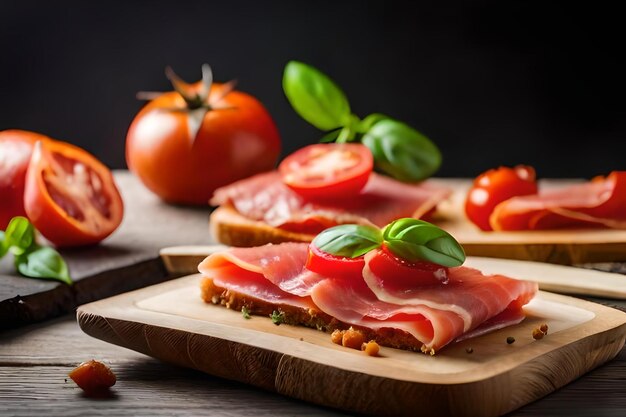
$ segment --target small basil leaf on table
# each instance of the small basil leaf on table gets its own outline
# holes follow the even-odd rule
[[[51,279],[57,280],[65,283],[71,286],[72,282],[67,265],[59,253],[54,249],[50,247],[40,246],[34,246],[29,250],[19,255],[15,255],[15,265],[18,272],[25,276],[34,278]]]
[[[325,230],[315,237],[312,243],[317,249],[335,256],[340,256],[350,258],[355,258],[363,255],[373,249],[380,247],[382,240],[382,234],[379,228],[371,226],[350,224],[333,227]]]
[[[25,252],[34,242],[35,234],[33,225],[25,217],[17,216],[11,219],[4,234],[3,246],[10,249],[13,254],[19,255]]]
[[[415,219],[406,218],[397,220],[389,224],[383,231],[383,239],[386,246],[392,253],[401,258],[411,262],[426,261],[449,267],[461,266],[465,260],[465,254],[462,247],[450,234],[436,226],[427,222]]]
[[[8,246],[5,242],[5,233],[2,231],[0,231],[0,258],[2,258],[8,251]]]
[[[297,61],[290,61],[285,68],[283,76],[283,90],[288,100],[299,115],[309,123],[322,130],[330,130],[345,126],[350,120],[350,106],[344,93],[329,77],[313,67]]]
[[[376,167],[385,173],[392,176],[401,181],[419,181],[430,177],[439,167],[441,163],[441,154],[437,147],[425,136],[404,123],[391,119],[381,119],[371,126],[369,130],[363,135],[362,142],[371,150],[374,157]]]

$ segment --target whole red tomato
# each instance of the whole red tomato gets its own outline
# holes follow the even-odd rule
[[[497,205],[502,202],[516,196],[535,194],[537,193],[537,187],[535,171],[531,166],[519,165],[513,168],[503,167],[489,170],[479,176],[474,180],[473,185],[468,193],[465,205],[465,211],[468,218],[481,229],[485,231],[491,231],[493,229],[489,222],[490,216]]]
[[[57,246],[77,246],[97,243],[109,235],[120,225],[123,215],[123,205],[121,197],[115,185],[111,171],[93,156],[80,148],[64,142],[50,140],[36,142],[27,170],[24,192],[24,206],[27,216],[33,224],[46,238]]]
[[[268,112],[258,100],[247,94],[233,90],[233,84],[211,83],[212,76],[208,67],[203,67],[203,81],[193,84],[185,84],[170,71],[168,75],[176,90],[158,95],[141,110],[132,122],[127,135],[126,158],[130,170],[136,174],[147,187],[167,202],[206,205],[216,188],[246,177],[274,168],[280,152],[280,138],[276,127]]]
[[[5,130],[0,133],[0,230],[5,230],[12,217],[19,216],[26,216],[23,199],[26,173],[33,149],[34,143],[38,141],[48,141],[48,137],[32,132],[17,130]]]

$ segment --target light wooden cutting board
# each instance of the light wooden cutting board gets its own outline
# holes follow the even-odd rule
[[[561,264],[570,264],[601,262],[626,261],[626,230],[596,229],[536,231],[504,232],[483,232],[470,222],[464,215],[464,201],[472,181],[464,179],[432,179],[431,182],[449,187],[453,190],[452,197],[438,206],[439,213],[433,221],[453,235],[463,246],[468,255],[545,262]],[[572,180],[551,180],[549,181],[540,181],[540,187],[545,189],[562,187],[572,184]]]
[[[268,317],[254,316],[246,321],[240,312],[201,302],[199,286],[200,276],[196,274],[79,307],[77,315],[81,328],[91,336],[171,362],[222,377],[243,382],[299,399],[354,412],[382,415],[454,416],[501,415],[542,397],[614,357],[623,348],[626,332],[626,314],[607,307],[565,296],[542,292],[526,308],[527,318],[520,324],[449,346],[434,356],[382,347],[379,357],[370,357],[361,352],[333,344],[328,333],[301,327],[273,324]],[[544,323],[550,327],[547,336],[537,341],[532,338],[532,330]],[[517,340],[512,345],[505,342],[511,335]],[[499,273],[508,273],[503,265],[497,265]]]

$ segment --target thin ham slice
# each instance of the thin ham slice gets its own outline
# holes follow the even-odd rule
[[[423,344],[423,349],[433,352],[470,332],[479,334],[520,321],[523,317],[521,307],[529,301],[538,289],[536,284],[512,279],[498,275],[486,276],[474,269],[461,267],[450,269],[440,284],[413,282],[394,279],[392,259],[384,250],[375,250],[366,255],[366,266],[362,274],[340,278],[323,276],[305,269],[308,247],[307,243],[284,243],[251,248],[233,248],[210,256],[199,265],[200,272],[213,279],[216,285],[265,301],[286,304],[304,308],[315,308],[345,323],[375,330],[386,329],[399,329],[413,336]]]
[[[490,223],[494,230],[508,231],[521,230],[540,230],[560,228],[587,227],[604,227],[620,229],[626,229],[626,171],[614,171],[607,177],[598,177],[588,182],[558,189],[541,191],[535,195],[515,197],[500,203],[494,210],[490,218]]]
[[[271,226],[291,231],[313,234],[318,233],[326,228],[345,223],[372,224],[381,227],[398,218],[407,217],[419,218],[433,211],[437,204],[449,196],[450,190],[424,182],[419,184],[407,184],[375,173],[371,174],[368,183],[359,195],[346,198],[339,196],[333,196],[324,202],[307,201],[284,184],[278,171],[259,174],[216,190],[210,202],[213,205],[231,205],[242,215],[252,220],[262,221]]]

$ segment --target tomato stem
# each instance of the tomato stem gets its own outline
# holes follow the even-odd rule
[[[201,84],[199,90],[195,85],[187,83],[183,80],[174,72],[172,68],[168,66],[165,71],[167,77],[170,81],[175,91],[179,93],[186,103],[188,108],[192,110],[198,109],[202,107],[206,107],[210,110],[207,102],[213,81],[213,77],[211,69],[207,63],[202,66],[202,75]]]

